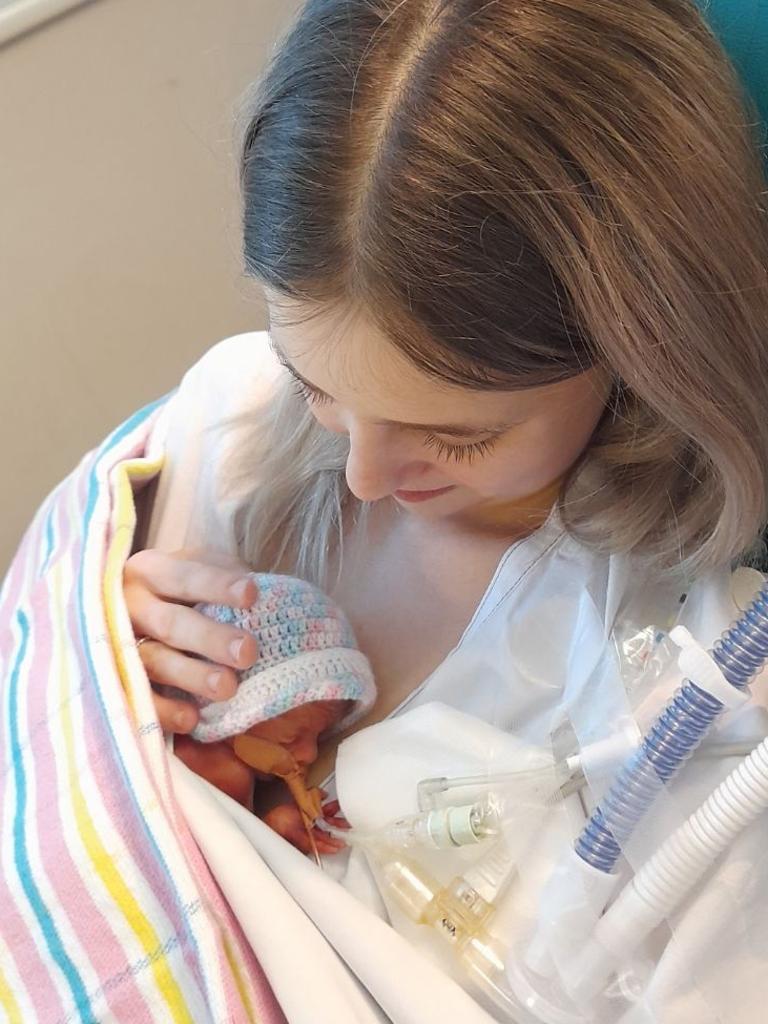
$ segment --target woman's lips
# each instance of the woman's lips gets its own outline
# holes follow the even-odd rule
[[[417,491],[399,490],[394,492],[394,496],[399,500],[406,502],[419,502],[429,500],[454,489],[454,484],[449,486],[437,489],[425,491]]]

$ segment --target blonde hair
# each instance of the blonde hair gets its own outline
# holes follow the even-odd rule
[[[722,565],[753,549],[766,517],[768,466],[768,230],[754,112],[719,44],[690,0],[317,0],[309,0],[243,108],[241,181],[244,207],[244,258],[248,273],[311,310],[344,303],[360,305],[414,365],[436,378],[475,388],[511,390],[561,380],[592,366],[603,366],[615,381],[613,393],[590,444],[564,483],[558,508],[569,531],[599,550],[632,552],[658,572],[681,568],[689,574]],[[290,560],[295,572],[321,583],[328,552],[341,538],[342,516],[356,509],[344,480],[345,442],[320,429],[300,398],[287,391],[254,424],[234,475],[249,474],[256,465],[263,481],[240,507],[236,524],[243,554],[252,564]]]

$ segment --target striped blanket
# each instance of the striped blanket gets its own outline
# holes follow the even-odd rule
[[[167,400],[161,400],[120,425],[45,501],[28,530],[0,591],[0,980],[0,1020],[16,1024],[119,1021],[230,1024],[285,1021],[281,1011],[247,941],[208,868],[179,809],[171,787],[166,744],[155,717],[150,688],[137,652],[122,594],[122,569],[130,550],[136,521],[134,493],[161,471],[162,423]]]

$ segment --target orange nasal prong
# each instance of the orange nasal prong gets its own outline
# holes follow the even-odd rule
[[[263,773],[280,777],[285,777],[298,769],[296,762],[290,753],[283,747],[276,743],[247,735],[239,735],[234,738],[233,745],[236,756],[252,768]]]
[[[307,789],[303,772],[298,767],[296,771],[284,779],[299,810],[315,861],[318,866],[322,866],[313,831],[314,823],[321,813],[322,796],[318,788]]]
[[[315,820],[320,816],[322,800],[319,788],[307,789],[303,771],[292,755],[280,745],[269,741],[247,735],[241,735],[234,738],[233,744],[235,753],[238,758],[255,770],[282,778],[285,782],[300,812],[314,858],[317,864],[322,866],[312,830]]]

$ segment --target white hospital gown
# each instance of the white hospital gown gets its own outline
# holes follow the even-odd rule
[[[353,736],[341,746],[335,779],[344,810],[357,828],[374,828],[415,808],[414,781],[429,775],[464,775],[509,767],[515,760],[515,744],[548,750],[555,730],[585,745],[615,736],[621,725],[631,725],[637,696],[621,685],[614,641],[643,626],[669,627],[678,614],[705,647],[739,614],[734,587],[749,593],[760,581],[746,574],[712,576],[692,586],[680,611],[680,587],[641,584],[630,560],[593,554],[564,534],[554,516],[538,532],[507,549],[458,645],[387,721]],[[174,770],[186,813],[292,1022],[393,1020],[399,1022],[483,1022],[497,1018],[461,991],[462,973],[437,937],[393,914],[397,933],[385,923],[387,911],[365,857],[357,850],[327,861],[324,875],[268,829],[177,765]],[[598,1022],[684,1024],[757,1024],[768,999],[768,975],[759,958],[768,947],[767,815],[750,827],[679,909],[669,927],[659,928],[643,951],[649,978],[642,998]],[[166,550],[202,546],[235,552],[230,519],[237,496],[222,497],[221,469],[237,436],[219,421],[269,400],[282,371],[263,332],[232,337],[214,347],[189,371],[162,421],[168,458],[159,483],[146,544]],[[535,854],[522,864],[497,920],[505,936],[521,941],[536,916],[541,888],[606,782],[596,775],[591,788],[560,803],[535,837]],[[635,868],[739,761],[709,757],[689,766],[657,803],[632,842],[629,855]],[[714,739],[758,743],[766,733],[765,695],[757,682],[751,706],[722,717]],[[312,982],[296,985],[295,956],[314,964]],[[463,713],[478,723],[474,728],[451,730]],[[435,872],[450,877],[450,865],[434,862]],[[651,693],[648,707],[658,706],[662,695]]]

